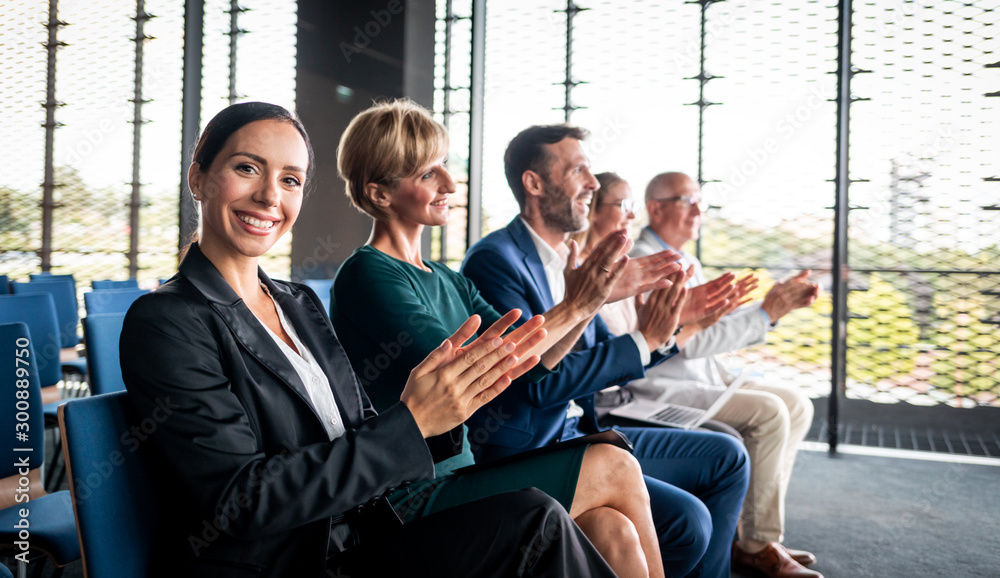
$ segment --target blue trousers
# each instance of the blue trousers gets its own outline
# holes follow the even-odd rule
[[[731,436],[714,432],[695,432],[673,429],[651,428],[617,428],[634,442],[635,454],[645,475],[650,496],[653,518],[656,525],[666,574],[727,578],[730,574],[730,554],[741,507],[748,487],[750,462],[744,446]]]
[[[650,496],[653,521],[656,526],[666,576],[694,576],[714,578],[728,578],[730,574],[730,555],[741,507],[748,487],[750,468],[749,459],[744,446],[734,437],[720,433],[661,428],[616,427],[634,443],[634,454],[642,468]],[[575,429],[576,420],[567,420],[567,429]],[[564,429],[563,440],[576,436]]]

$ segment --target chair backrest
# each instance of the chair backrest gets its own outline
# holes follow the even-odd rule
[[[0,275],[0,294],[9,294],[10,290],[8,276],[6,275]]]
[[[75,286],[75,278],[73,274],[55,274],[44,272],[43,273],[33,274],[29,276],[31,281],[41,280],[62,279],[68,279],[73,280]]]
[[[126,576],[146,576],[150,574],[152,554],[159,537],[160,522],[148,449],[148,437],[135,437],[131,430],[138,422],[125,391],[75,400],[59,407],[59,423],[79,536],[85,576],[89,578],[104,578]]]
[[[96,280],[92,281],[92,287],[93,291],[120,289],[134,289],[138,288],[138,281],[134,278],[126,280]]]
[[[313,289],[323,303],[324,312],[328,315],[330,314],[331,296],[331,291],[334,281],[333,279],[304,279],[302,283]]]
[[[92,314],[117,313],[126,313],[133,302],[139,297],[150,291],[143,289],[110,289],[112,290],[93,291],[84,294],[85,308],[88,316]]]
[[[77,329],[79,318],[79,307],[75,287],[75,283],[72,279],[59,276],[42,276],[28,283],[15,281],[11,284],[12,294],[26,294],[49,293],[53,296],[60,333],[60,346],[64,348],[74,347],[81,341]]]
[[[29,327],[24,322],[0,323],[0,386],[0,395],[4,401],[4,411],[0,411],[0,427],[9,434],[8,441],[0,445],[0,478],[5,478],[19,473],[20,464],[26,464],[29,470],[40,467],[44,462],[44,428],[39,377],[39,361],[35,355]]]
[[[57,384],[63,378],[60,360],[60,336],[53,298],[50,293],[37,293],[39,294],[0,295],[0,323],[11,323],[22,322],[27,325],[31,335],[32,345],[36,354],[34,358],[41,386],[45,387]]]
[[[119,344],[125,313],[111,313],[89,315],[83,319],[86,345],[87,368],[89,387],[93,395],[115,392],[125,389],[120,366]]]

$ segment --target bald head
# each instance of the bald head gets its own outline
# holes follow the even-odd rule
[[[678,172],[664,172],[653,177],[646,187],[645,196],[646,201],[685,194],[687,193],[676,193],[675,190],[686,189],[685,185],[694,184],[694,182],[689,176],[684,173]]]
[[[689,241],[698,238],[701,221],[701,212],[699,206],[701,191],[697,183],[686,174],[678,172],[665,172],[654,177],[647,186],[645,196],[650,228],[673,248],[680,249]]]

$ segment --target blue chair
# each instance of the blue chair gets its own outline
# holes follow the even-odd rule
[[[152,552],[159,539],[159,521],[153,471],[155,465],[148,453],[149,442],[140,443],[128,432],[139,423],[127,398],[126,391],[72,401],[59,409],[59,421],[75,510],[85,576],[94,578],[146,576],[150,575]]]
[[[47,275],[39,276],[35,275],[30,283],[18,282],[11,282],[12,294],[26,294],[49,293],[53,296],[60,335],[60,346],[64,349],[72,349],[81,341],[77,329],[79,322],[79,305],[76,293],[75,282],[71,275]],[[86,377],[86,363],[84,359],[77,356],[75,351],[69,351],[75,357],[62,359],[63,378],[69,381],[82,382]],[[56,414],[52,414],[53,420]]]
[[[40,280],[63,279],[68,279],[73,280],[75,286],[75,278],[73,274],[53,274],[49,272],[43,272],[36,274],[30,274],[29,278],[32,281]]]
[[[0,547],[23,552],[17,542],[25,541],[20,533],[25,524],[30,523],[30,549],[24,554],[33,561],[45,555],[60,567],[80,559],[80,545],[77,539],[70,492],[64,491],[47,494],[41,484],[40,468],[44,462],[45,440],[41,405],[35,401],[40,399],[39,369],[33,341],[27,324],[19,323],[0,324],[0,393],[10,411],[0,412],[0,428],[10,434],[8,441],[0,445],[0,476],[3,486],[13,488],[26,487],[29,501],[16,502],[13,491],[3,497],[0,512]],[[14,402],[18,394],[25,396],[23,409]],[[27,572],[28,563],[23,559],[18,559],[19,569]],[[29,518],[21,518],[22,510],[29,511]],[[23,437],[15,437],[15,432],[24,433]]]
[[[92,281],[92,289],[95,291],[121,289],[138,289],[138,282],[134,277],[127,280],[96,280]]]
[[[84,294],[85,308],[88,316],[94,314],[117,313],[125,313],[134,301],[139,297],[150,291],[143,289],[110,289],[112,290],[93,291]]]
[[[68,400],[62,397],[67,393],[79,395],[85,393],[84,389],[63,389],[60,395],[54,387],[63,379],[64,368],[60,361],[59,334],[55,308],[51,294],[47,293],[36,294],[0,295],[0,323],[25,322],[33,337],[33,345],[36,356],[38,377],[42,387],[47,389],[47,394],[60,399],[41,405],[41,396],[35,399],[39,402],[46,427],[57,425],[57,407]],[[59,451],[57,438],[56,451],[49,468],[47,477],[48,487],[53,488],[52,481],[60,470],[57,466]]]
[[[331,291],[334,281],[333,279],[305,279],[301,282],[312,289],[320,299],[323,305],[323,311],[328,315],[330,314],[331,296]]]
[[[10,323],[21,322],[26,323],[33,338],[32,342],[38,363],[36,369],[42,387],[56,385],[62,378],[60,358],[60,335],[53,297],[49,292],[30,294],[0,295],[0,323]]]
[[[48,276],[39,278],[29,283],[15,281],[11,283],[11,294],[26,294],[49,293],[53,296],[60,331],[61,347],[66,348],[74,347],[81,341],[77,331],[79,320],[79,305],[73,280],[54,276]]]
[[[125,316],[125,313],[92,314],[84,318],[84,333],[87,345],[86,352],[90,390],[92,395],[99,395],[124,390],[125,386],[122,377],[119,352],[119,342]]]
[[[6,275],[0,275],[0,294],[9,294],[10,290],[8,276]]]
[[[90,395],[98,395],[125,390],[120,366],[119,343],[125,315],[124,313],[90,315],[83,319],[84,332],[87,345],[86,357]],[[63,482],[66,470],[62,463],[57,463],[54,458],[46,479],[46,488],[59,488]],[[52,420],[53,413],[57,417],[58,408],[62,403],[46,404],[46,420]],[[56,451],[61,448],[61,439],[56,441]]]

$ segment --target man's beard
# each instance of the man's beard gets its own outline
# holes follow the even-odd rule
[[[565,233],[574,233],[584,231],[589,225],[586,215],[576,215],[573,211],[573,199],[569,198],[559,186],[545,179],[544,184],[544,194],[540,202],[539,209],[544,222],[549,226]]]

